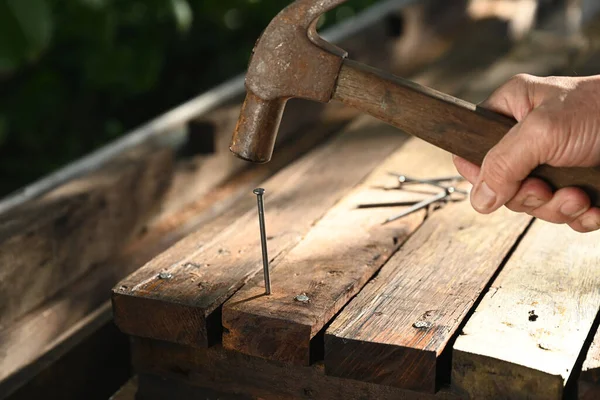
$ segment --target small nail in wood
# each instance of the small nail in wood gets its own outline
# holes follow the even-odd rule
[[[262,188],[256,188],[253,192],[257,197],[258,214],[259,218],[260,233],[262,252],[263,267],[265,287],[265,292],[267,295],[271,295],[271,290],[269,270],[269,263],[267,247],[267,243],[265,223],[264,212],[264,206],[263,197],[265,190]]]

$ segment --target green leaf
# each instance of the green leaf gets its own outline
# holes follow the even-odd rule
[[[2,0],[0,4],[0,72],[8,72],[16,68],[25,62],[36,59],[48,46],[51,40],[53,27],[52,16],[46,0]]]

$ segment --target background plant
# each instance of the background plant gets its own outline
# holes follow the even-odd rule
[[[167,110],[244,70],[254,42],[269,21],[287,2],[270,0],[1,0],[0,9],[0,196],[10,192],[111,140]],[[326,16],[325,24],[332,24],[353,14],[377,0],[355,0]]]

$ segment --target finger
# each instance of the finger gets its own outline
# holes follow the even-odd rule
[[[600,229],[600,208],[590,208],[590,209],[573,221],[569,225],[572,229],[578,232],[585,233],[595,231]]]
[[[590,207],[590,199],[581,189],[573,187],[567,187],[559,190],[555,192],[551,200],[545,204],[531,211],[530,215],[552,223],[571,223],[584,214]]]
[[[515,212],[524,212],[529,213],[547,203],[554,197],[550,187],[542,180],[535,178],[527,178],[523,183],[517,193],[506,205],[506,207]]]
[[[479,106],[509,116],[514,117],[517,121],[521,121],[533,109],[532,96],[530,94],[532,86],[539,78],[526,74],[520,74],[515,76],[498,88],[485,100]]]
[[[463,157],[453,156],[453,161],[456,168],[460,175],[464,177],[468,181],[472,184],[476,182],[480,172],[480,167],[462,158]]]
[[[543,163],[553,150],[551,142],[546,134],[549,129],[549,118],[543,110],[537,109],[532,112],[521,122],[517,124],[487,153],[482,164],[481,172],[471,194],[471,203],[478,212],[486,214],[494,211],[505,204],[517,194],[522,182],[534,168]]]

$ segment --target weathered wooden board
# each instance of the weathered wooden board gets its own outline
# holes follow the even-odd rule
[[[223,307],[223,347],[250,355],[301,365],[310,365],[311,341],[340,309],[352,298],[422,222],[426,214],[424,209],[393,223],[382,225],[384,220],[408,207],[356,209],[359,204],[424,199],[431,195],[411,191],[384,190],[380,188],[397,186],[396,178],[389,176],[389,171],[399,171],[408,175],[425,177],[446,176],[456,173],[449,154],[412,137],[407,143],[379,165],[373,173],[335,206],[314,226],[303,240],[282,259],[271,266],[271,295],[265,296],[262,276],[258,276],[239,290]],[[312,351],[322,354],[322,340],[315,342]],[[295,300],[299,294],[305,294],[310,299],[305,302]],[[442,191],[434,188],[431,193]]]
[[[587,352],[585,359],[583,363],[578,381],[578,398],[581,400],[594,400],[600,398],[600,330],[597,330],[594,336],[590,347]]]
[[[0,329],[41,303],[78,278],[94,265],[105,260],[119,248],[140,226],[148,215],[156,209],[168,186],[172,170],[172,160],[170,150],[145,149],[124,155],[116,161],[89,176],[75,180],[37,200],[3,216],[0,222],[0,312]]]
[[[219,340],[221,331],[220,310],[222,303],[227,299],[261,268],[261,258],[256,211],[251,211],[235,221],[226,229],[207,243],[197,243],[192,235],[189,239],[197,250],[167,257],[180,260],[174,264],[151,260],[139,273],[151,277],[141,281],[128,280],[121,282],[113,293],[113,301],[116,323],[125,333],[197,346],[207,346],[214,340]],[[266,202],[270,258],[277,258],[292,248],[321,216],[386,157],[405,141],[406,137],[391,128],[364,117],[360,123],[337,138],[288,167],[263,184],[267,191]],[[246,202],[255,203],[254,196],[249,193]]]
[[[453,348],[452,382],[474,398],[497,398],[562,399],[565,384],[570,377],[600,306],[600,250],[598,246],[600,233],[578,234],[564,226],[535,221],[465,326]]]
[[[445,388],[434,395],[407,391],[395,388],[326,376],[321,365],[317,364],[309,367],[287,366],[280,363],[225,350],[219,345],[204,349],[133,337],[132,344],[133,364],[139,375],[139,390],[138,395],[140,400],[153,400],[173,398],[180,400],[207,398],[212,400],[221,399],[258,399],[281,400],[319,399],[336,400],[362,400],[366,399],[389,400],[432,400],[436,399],[459,400],[454,393]],[[157,377],[153,379],[148,374]]]
[[[502,262],[531,220],[529,216],[513,213],[505,209],[488,216],[476,214],[467,202],[451,204],[434,213],[381,270],[378,274],[336,318],[325,333],[325,366],[327,374],[413,390],[435,392],[438,372],[450,377],[450,371],[440,370],[439,357],[471,308]]]
[[[196,241],[206,242],[229,225],[231,220],[235,219],[254,207],[254,204],[236,201],[248,193],[257,184],[263,181],[292,160],[303,154],[337,130],[352,117],[345,112],[329,114],[326,123],[278,149],[270,164],[255,165],[215,188],[211,192],[176,211],[171,206],[161,211],[143,233],[125,244],[123,249],[105,262],[97,265],[38,309],[31,312],[0,332],[0,399],[9,394],[51,363],[48,359],[56,360],[67,350],[111,318],[109,301],[110,290],[118,281],[173,245],[179,246],[189,242],[175,243],[180,239],[202,227],[196,235]],[[197,191],[203,185],[199,181]],[[169,200],[162,204],[169,206]]]

